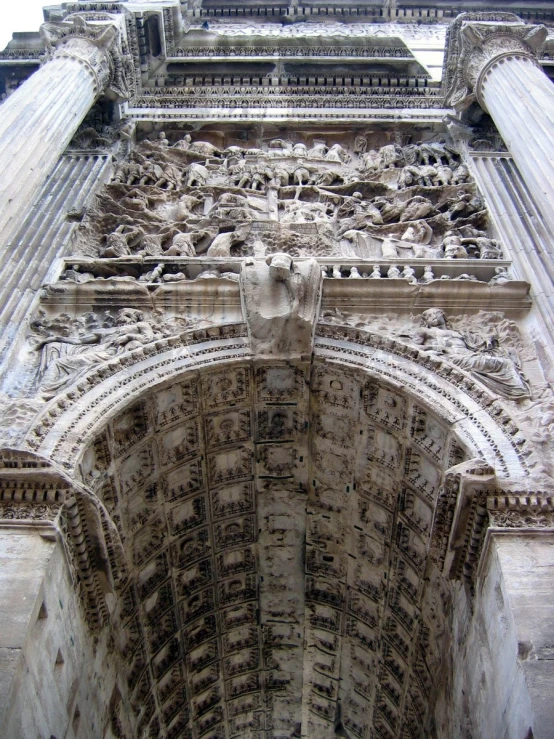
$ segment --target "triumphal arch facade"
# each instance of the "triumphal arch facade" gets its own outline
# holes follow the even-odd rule
[[[47,7],[40,33],[17,34],[0,55],[0,304],[0,734],[8,739],[547,739],[554,735],[554,393],[554,85],[554,9],[550,3],[522,2],[509,13],[498,4],[385,2],[148,0],[141,2],[70,2]]]

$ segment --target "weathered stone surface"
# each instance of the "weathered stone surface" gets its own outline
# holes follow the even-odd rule
[[[242,271],[242,290],[245,314],[251,340],[252,350],[261,357],[270,356],[289,358],[306,357],[311,353],[316,320],[321,296],[321,269],[315,259],[297,262],[286,254],[276,254],[264,261],[247,260]]]
[[[554,48],[537,23],[554,23],[546,9],[528,5],[529,25],[509,14],[486,11],[457,19],[444,40],[451,8],[387,6],[376,21],[371,7],[180,4],[78,4],[49,8],[42,34],[16,39],[0,57],[0,79],[12,137],[0,141],[9,162],[0,184],[13,203],[0,234],[7,248],[0,298],[7,327],[0,349],[0,560],[0,708],[7,738],[122,739],[390,739],[547,738],[552,721],[551,539],[553,530],[552,259],[544,182],[552,180],[546,142],[552,132],[536,102],[553,94],[540,63]],[[30,201],[70,139],[69,148],[38,200]],[[476,108],[476,100],[498,120],[498,131]],[[465,111],[456,119],[444,100]]]

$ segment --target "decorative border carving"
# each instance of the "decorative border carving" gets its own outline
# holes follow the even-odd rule
[[[526,493],[508,492],[487,499],[487,509],[491,528],[508,529],[554,529],[554,496],[550,493]]]

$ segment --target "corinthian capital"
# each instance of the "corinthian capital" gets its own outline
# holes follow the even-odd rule
[[[460,15],[450,27],[447,38],[447,48],[445,62],[444,84],[446,91],[446,104],[461,111],[467,108],[476,101],[486,110],[481,95],[481,84],[489,68],[503,58],[512,57],[523,57],[538,65],[536,57],[547,36],[547,28],[542,25],[527,25],[516,15],[509,13],[470,13]]]
[[[107,94],[112,100],[124,100],[131,96],[134,86],[133,66],[130,57],[124,53],[124,43],[117,25],[113,23],[89,23],[78,15],[74,15],[67,21],[46,23],[41,26],[40,32],[46,48],[46,60],[60,58],[72,58],[84,66],[93,79],[97,94]]]

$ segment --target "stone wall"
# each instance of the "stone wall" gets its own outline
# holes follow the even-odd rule
[[[1,558],[2,646],[0,723],[3,735],[12,739],[26,739],[32,737],[39,739],[73,739],[121,736],[114,715],[121,699],[115,686],[116,673],[108,631],[96,638],[90,632],[74,587],[63,544],[52,528],[46,526],[33,530],[21,527],[3,530],[0,538]],[[128,725],[124,728],[129,737],[133,733]]]

